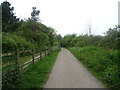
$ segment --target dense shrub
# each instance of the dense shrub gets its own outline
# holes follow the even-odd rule
[[[107,84],[108,87],[116,89],[120,89],[120,84],[119,77],[120,73],[118,67],[118,63],[119,59],[118,54],[118,50],[106,50],[100,47],[93,46],[89,46],[87,47],[80,48],[76,47],[70,48],[69,49],[82,63],[84,63],[87,68],[88,68],[96,74],[97,74],[98,78],[102,80],[103,82]]]
[[[15,51],[17,48],[21,50],[26,50],[30,48],[34,47],[34,44],[33,44],[25,39],[24,37],[19,36],[15,34],[7,33],[3,33],[2,36],[2,49],[3,53]]]
[[[117,26],[116,28],[110,29],[107,31],[106,32],[104,35],[105,36],[95,35],[81,35],[77,36],[76,34],[70,34],[66,35],[62,38],[61,45],[64,47],[77,47],[92,46],[99,46],[103,47],[107,49],[120,49],[119,47],[120,45],[120,39],[119,41],[120,37],[120,30],[117,29]]]

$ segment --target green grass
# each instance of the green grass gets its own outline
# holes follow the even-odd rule
[[[100,47],[93,46],[90,46],[81,48],[77,47],[69,48],[69,49],[78,59],[88,70],[100,80],[101,80],[106,87],[117,89],[120,89],[120,81],[119,77],[120,73],[118,67],[118,61],[119,59],[118,54],[118,50],[106,50]]]
[[[18,84],[17,88],[43,88],[43,86],[47,80],[49,76],[49,74],[51,71],[54,64],[56,60],[57,54],[58,56],[58,51],[56,52],[52,52],[51,54],[44,57],[40,60],[39,60],[33,64],[28,67],[28,71],[24,73],[23,73],[22,77],[20,81],[21,81],[19,85]]]

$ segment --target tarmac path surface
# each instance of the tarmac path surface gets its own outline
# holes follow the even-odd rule
[[[58,55],[57,59],[54,65],[51,73],[47,82],[44,86],[44,88],[105,88],[103,84],[92,75],[78,60],[73,56],[71,52],[64,48],[62,48],[62,49]]]

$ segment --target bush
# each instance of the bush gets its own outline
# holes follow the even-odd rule
[[[100,79],[105,83],[106,83],[108,87],[118,89],[120,89],[120,84],[119,77],[120,73],[118,69],[118,60],[119,62],[118,51],[116,50],[106,50],[100,47],[92,46],[87,46],[89,47],[78,48],[80,47],[69,48],[70,51],[83,63],[84,63],[84,65],[97,75],[98,79]]]
[[[18,36],[15,34],[7,33],[3,33],[2,36],[2,47],[3,53],[12,52],[12,51],[16,51],[16,49],[22,50],[26,50],[31,48],[34,47],[34,44],[33,44],[25,39],[24,37]]]

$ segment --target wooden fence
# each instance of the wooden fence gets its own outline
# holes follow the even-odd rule
[[[45,51],[40,51],[36,53],[35,50],[36,49],[34,49],[27,51],[24,52],[19,50],[18,48],[15,52],[12,52],[12,54],[8,53],[7,52],[5,56],[5,54],[3,55],[2,56],[2,57],[6,57],[12,55],[16,56],[15,57],[15,61],[14,59],[15,62],[13,63],[12,64],[10,60],[11,66],[13,65],[15,67],[10,68],[12,67],[9,67],[9,64],[7,68],[8,68],[7,70],[5,66],[5,69],[4,67],[1,69],[4,69],[4,73],[2,70],[2,86],[3,88],[8,87],[9,88],[14,87],[16,83],[18,83],[22,74],[23,73],[27,71],[29,69],[25,67],[27,67],[31,64],[34,64],[37,60],[41,59],[44,55],[47,55],[48,51],[44,50]],[[23,54],[27,52],[28,52],[32,53],[30,55],[30,59],[29,59],[25,62],[22,64],[20,62],[20,58],[21,60],[20,54],[23,53]],[[6,64],[7,63],[3,63],[2,65]]]
[[[11,70],[9,69],[9,71],[14,71],[15,68],[23,69],[32,63],[33,63],[39,59],[41,59],[45,55],[48,53],[46,50],[42,52],[42,51],[35,53],[35,49],[29,50],[28,51],[19,51],[19,49],[17,49],[15,52],[12,52],[12,53],[4,53],[4,54],[2,54],[2,57],[6,57],[6,56],[14,55],[15,58],[15,60],[14,60],[15,62],[10,64],[16,64],[15,66],[17,66],[13,68]],[[30,60],[28,60],[22,64],[20,64],[20,55],[22,53],[30,52],[31,53],[31,55],[29,55],[29,57],[33,57]],[[3,63],[3,65],[7,63]],[[36,56],[36,55],[38,55]],[[9,62],[8,63],[9,63]],[[9,68],[9,67],[8,67]],[[4,73],[4,72],[3,73]]]

